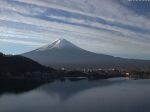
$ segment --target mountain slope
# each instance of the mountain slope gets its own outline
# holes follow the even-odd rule
[[[53,69],[43,66],[36,62],[30,59],[20,56],[11,56],[5,55],[1,53],[0,54],[0,76],[2,75],[11,74],[13,76],[21,76],[21,75],[29,72],[32,73],[36,72],[47,73],[51,73],[49,72],[53,71]]]
[[[44,46],[40,48],[27,53],[21,54],[24,56],[32,59],[44,65],[51,66],[57,68],[67,68],[71,69],[90,68],[110,68],[114,67],[119,68],[128,68],[130,67],[135,68],[140,67],[140,68],[150,67],[150,61],[143,60],[127,59],[119,58],[107,55],[102,54],[98,54],[91,52],[87,51],[76,46],[70,42],[64,39],[60,39],[49,45]]]
[[[82,49],[76,46],[70,42],[64,39],[59,39],[57,40],[51,44],[49,45],[44,46],[34,51],[47,51],[53,49],[67,49],[65,48],[74,49],[78,49],[78,50]]]

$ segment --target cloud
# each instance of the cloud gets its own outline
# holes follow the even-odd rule
[[[150,51],[147,49],[150,49],[150,36],[149,38],[150,30],[150,24],[148,16],[144,16],[126,7],[125,6],[126,2],[122,2],[122,4],[117,0],[56,0],[0,0],[0,42],[4,41],[9,43],[13,43],[31,46],[36,46],[38,47],[44,44],[48,44],[57,38],[65,38],[71,41],[85,49],[100,53],[104,53],[111,54],[118,56],[123,56],[132,54],[133,57],[138,57],[137,54],[141,52],[144,59],[145,55],[150,54]],[[94,44],[88,44],[92,42]]]
[[[24,45],[37,46],[41,45],[41,43],[28,41],[21,40],[15,39],[1,39],[0,37],[0,42],[6,42],[11,43]],[[43,45],[44,45],[44,44],[43,43]]]
[[[43,6],[45,7],[59,9],[67,11],[74,12],[78,13],[92,16],[93,15],[95,17],[99,17],[106,20],[114,22],[118,22],[122,23],[137,26],[141,26],[145,25],[148,29],[150,24],[149,22],[149,18],[141,16],[137,14],[133,11],[129,9],[128,9],[120,4],[121,3],[115,0],[79,0],[41,0],[34,0],[30,1],[22,0],[18,0],[18,1],[26,3],[33,4],[39,6]],[[134,24],[135,23],[137,24]]]

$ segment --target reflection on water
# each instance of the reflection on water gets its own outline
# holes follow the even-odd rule
[[[25,92],[20,92],[19,94],[9,93],[5,93],[1,94],[0,99],[0,112],[150,112],[150,89],[149,84],[150,86],[150,80],[127,80],[122,78],[118,78],[116,79],[98,80],[89,82],[88,80],[84,80],[76,82],[67,81],[63,82],[54,82],[29,91],[29,90]]]

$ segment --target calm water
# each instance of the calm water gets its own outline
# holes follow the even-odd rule
[[[28,91],[15,93],[11,92],[7,93],[8,92],[2,93],[1,92],[0,101],[0,112],[150,112],[150,80],[130,80],[122,78],[114,78],[116,79],[99,80],[90,82],[86,80],[84,80],[76,82],[67,81],[63,82],[55,82],[45,85],[39,87],[35,89]]]

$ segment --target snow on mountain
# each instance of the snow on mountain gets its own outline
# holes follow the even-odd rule
[[[44,51],[54,49],[65,49],[63,48],[72,49],[82,49],[78,47],[65,39],[59,39],[57,40],[51,44],[49,45],[44,46],[36,50],[37,51]]]
[[[59,39],[49,45],[44,46],[35,50],[23,54],[21,55],[31,59],[32,59],[40,63],[41,64],[52,67],[57,68],[79,69],[88,68],[133,68],[150,67],[150,61],[143,60],[127,59],[119,58],[103,54],[97,54],[80,48],[68,41],[64,39]]]

